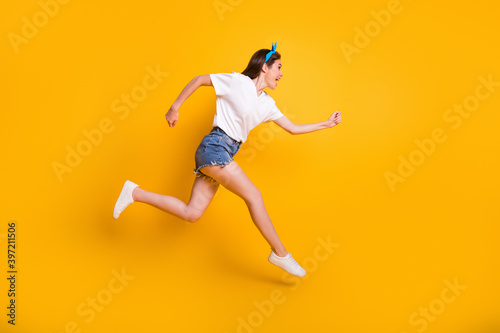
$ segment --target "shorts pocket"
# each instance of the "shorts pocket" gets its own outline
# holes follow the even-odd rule
[[[214,137],[214,135],[213,134],[209,134],[205,136],[202,141],[203,152],[206,152],[206,150],[209,144],[213,141]]]

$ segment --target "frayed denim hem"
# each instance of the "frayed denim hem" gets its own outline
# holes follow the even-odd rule
[[[220,165],[222,168],[224,167],[231,162],[235,160],[233,159],[232,158],[229,162],[225,162],[219,163],[215,161],[211,161],[211,163],[209,164],[205,164],[201,165],[197,168],[193,169],[193,173],[198,177],[204,177],[212,182],[213,184],[218,183],[216,180],[211,177],[207,175],[206,175],[199,170],[200,169],[203,167],[208,166]]]

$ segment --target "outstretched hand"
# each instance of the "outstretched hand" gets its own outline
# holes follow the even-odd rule
[[[341,122],[341,112],[339,111],[335,111],[330,117],[327,121],[330,127],[333,127]]]
[[[170,108],[168,112],[166,113],[165,117],[169,125],[169,127],[175,127],[176,124],[178,119],[178,111],[174,110],[175,109]]]

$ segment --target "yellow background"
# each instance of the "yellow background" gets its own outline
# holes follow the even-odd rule
[[[44,22],[39,1],[2,2],[1,9],[1,199],[1,276],[6,275],[6,223],[17,222],[17,326],[7,325],[7,279],[0,281],[1,332],[387,332],[500,333],[498,167],[500,86],[455,129],[443,118],[446,110],[474,95],[480,76],[500,82],[498,5],[493,1],[402,1],[386,26],[371,32],[370,42],[347,60],[339,45],[355,45],[356,27],[362,30],[374,20],[372,13],[388,9],[388,1],[181,1],[106,2],[72,0],[59,6],[57,13]],[[270,47],[275,41],[282,58],[284,76],[275,91],[268,90],[280,109],[297,124],[325,121],[336,109],[342,111],[343,119],[338,127],[293,137],[270,122],[254,129],[235,158],[262,192],[272,220],[286,247],[301,264],[305,259],[309,273],[300,283],[267,261],[270,248],[254,226],[244,202],[222,186],[203,217],[193,225],[141,203],[132,204],[117,221],[112,218],[112,209],[126,178],[149,190],[188,200],[195,176],[192,172],[196,147],[211,127],[215,108],[214,88],[202,87],[181,106],[178,126],[170,129],[163,116],[185,85],[197,74],[243,71],[254,51]],[[64,173],[60,182],[53,169],[53,162],[65,163],[68,146],[74,148],[86,140],[82,131],[97,129],[102,119],[110,119],[113,128],[72,171]],[[435,128],[442,128],[447,138],[406,178],[391,188],[384,175],[397,172],[401,157],[418,156],[416,141],[428,139]],[[169,74],[123,119],[111,108],[114,101],[141,85],[149,67]],[[33,23],[34,16],[40,21],[37,33],[15,48],[9,38],[22,35],[24,18]],[[98,296],[107,303],[91,318],[78,312],[78,308]],[[467,288],[447,304],[441,295],[452,296],[445,282],[456,281]],[[411,323],[412,315],[430,307],[440,313],[430,320]],[[130,279],[120,292],[109,293],[120,285],[112,273],[124,270]],[[339,244],[329,255],[317,238]],[[256,303],[269,306],[261,311]]]

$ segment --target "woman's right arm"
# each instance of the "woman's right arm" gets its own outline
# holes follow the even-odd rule
[[[207,75],[199,75],[195,77],[186,85],[172,105],[168,111],[165,116],[168,123],[170,127],[174,127],[176,125],[178,118],[178,112],[181,106],[185,101],[190,96],[201,86],[212,86],[212,81],[211,83],[210,75],[206,74]]]

